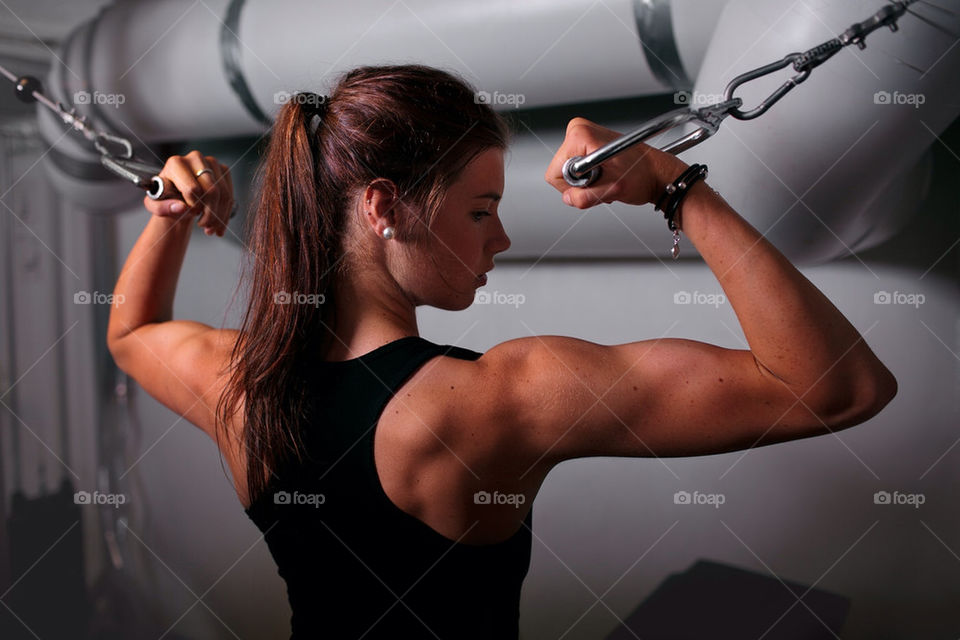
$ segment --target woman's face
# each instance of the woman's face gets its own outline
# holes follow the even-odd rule
[[[426,304],[448,310],[461,310],[473,303],[476,289],[486,283],[483,274],[493,268],[495,255],[509,248],[511,244],[498,216],[498,206],[504,187],[504,152],[500,149],[488,149],[475,157],[464,169],[457,180],[448,190],[422,248],[415,258],[414,272],[422,275],[413,291],[419,304]]]

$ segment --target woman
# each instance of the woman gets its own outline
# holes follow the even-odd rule
[[[675,219],[717,277],[740,321],[751,350],[732,350],[690,340],[660,339],[608,346],[556,335],[512,339],[481,353],[420,339],[414,310],[420,305],[464,310],[509,241],[498,216],[508,135],[503,120],[458,79],[438,70],[413,65],[359,68],[343,76],[328,99],[300,93],[280,109],[262,165],[260,199],[250,217],[250,302],[240,331],[171,320],[172,298],[194,215],[209,233],[223,234],[232,191],[228,168],[196,152],[170,159],[162,171],[186,195],[181,203],[144,201],[152,216],[128,259],[114,292],[126,299],[111,315],[108,343],[117,364],[159,400],[210,434],[228,462],[239,499],[262,532],[288,586],[294,637],[365,637],[516,638],[520,589],[530,558],[532,502],[547,473],[561,461],[586,456],[686,456],[712,454],[818,435],[852,426],[874,416],[896,394],[896,381],[842,314],[771,245],[701,180],[688,189]],[[570,188],[561,178],[562,161],[597,148],[619,134],[575,117],[545,177],[573,207],[617,200],[637,205],[656,201],[687,166],[675,157],[641,145],[604,164],[603,177],[590,188]]]

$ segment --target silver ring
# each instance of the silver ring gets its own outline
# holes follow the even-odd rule
[[[213,173],[211,169],[207,168],[205,168],[195,172],[195,176],[198,178],[202,175],[206,173]]]

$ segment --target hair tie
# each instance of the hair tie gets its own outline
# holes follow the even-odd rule
[[[301,105],[301,107],[308,118],[309,130],[311,134],[315,133],[327,110],[328,100],[327,96],[307,91],[295,94],[293,99]]]

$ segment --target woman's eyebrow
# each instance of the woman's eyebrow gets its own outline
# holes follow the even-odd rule
[[[495,201],[501,200],[501,195],[495,192],[489,192],[487,193],[481,194],[474,197],[476,199],[491,199]]]

